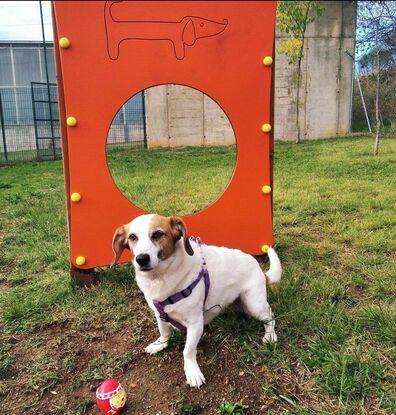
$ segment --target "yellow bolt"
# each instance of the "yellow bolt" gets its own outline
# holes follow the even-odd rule
[[[267,253],[270,247],[269,245],[264,244],[263,246],[262,244],[261,250],[263,253]]]
[[[59,44],[61,48],[66,49],[70,47],[70,40],[68,38],[64,37],[63,37],[59,39]]]
[[[75,117],[71,116],[69,116],[66,121],[68,126],[73,127],[77,125],[77,119]]]
[[[81,196],[80,193],[75,192],[71,194],[70,198],[72,202],[79,202],[81,200]]]
[[[266,133],[270,132],[272,128],[270,124],[266,123],[264,124],[263,124],[261,128],[264,133]]]
[[[266,66],[271,66],[273,62],[273,60],[271,56],[266,56],[265,58],[264,56],[263,63]]]
[[[265,194],[270,194],[272,189],[271,190],[271,186],[267,185],[264,185],[262,188],[262,192]]]
[[[76,265],[81,266],[85,264],[86,260],[87,259],[83,256],[79,256],[77,257],[76,257],[75,261]]]

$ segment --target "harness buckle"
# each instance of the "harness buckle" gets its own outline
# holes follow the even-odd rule
[[[185,289],[181,291],[182,296],[185,298],[189,296],[190,294],[191,296],[192,291],[190,287],[189,287],[185,288]]]
[[[160,315],[160,319],[163,321],[168,322],[169,320],[168,314],[166,313],[161,313]]]

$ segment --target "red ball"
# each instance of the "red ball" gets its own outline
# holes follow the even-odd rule
[[[97,403],[99,408],[104,415],[115,415],[119,413],[125,405],[126,401],[126,395],[125,391],[121,385],[117,380],[109,378],[105,380],[101,383],[97,389],[96,393]]]

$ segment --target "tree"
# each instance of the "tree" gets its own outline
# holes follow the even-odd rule
[[[323,13],[324,7],[317,1],[279,1],[277,11],[277,23],[280,31],[289,35],[287,39],[282,40],[277,52],[285,55],[288,59],[290,65],[297,63],[296,107],[296,143],[300,143],[301,139],[301,132],[299,119],[300,105],[300,90],[301,68],[306,31],[308,24],[312,22]]]
[[[389,1],[362,1],[358,3],[358,15],[357,22],[358,26],[357,33],[357,53],[364,55],[360,58],[362,69],[370,72],[370,63],[371,65],[371,72],[375,74],[375,113],[376,129],[374,143],[374,155],[377,156],[379,151],[380,131],[381,126],[380,111],[381,100],[380,87],[381,73],[386,68],[395,63],[396,49],[396,3]],[[384,61],[381,66],[381,56]]]

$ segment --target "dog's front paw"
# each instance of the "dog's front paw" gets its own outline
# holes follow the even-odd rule
[[[262,339],[263,343],[273,343],[277,342],[277,336],[275,332],[274,331],[272,332],[265,333],[264,337]]]
[[[197,363],[195,362],[185,362],[184,368],[186,377],[187,384],[195,388],[200,388],[205,381],[205,379]]]
[[[150,344],[145,348],[145,352],[151,354],[155,354],[165,349],[168,345],[168,340],[162,337],[159,337],[156,341]]]

